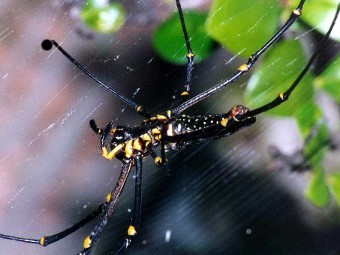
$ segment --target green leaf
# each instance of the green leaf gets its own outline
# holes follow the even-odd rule
[[[175,13],[161,24],[153,34],[152,43],[154,48],[159,55],[166,60],[172,63],[179,64],[187,64],[187,50],[178,13]],[[214,42],[207,34],[205,30],[204,25],[207,15],[206,13],[190,11],[186,11],[184,14],[185,18],[185,22],[191,45],[192,50],[194,51],[196,63],[208,57],[212,53]]]
[[[258,49],[275,33],[278,28],[278,23],[281,9],[279,0],[267,0],[263,1],[245,0],[241,1],[229,0],[215,0],[212,5],[206,24],[206,28],[210,35],[212,37],[234,54],[239,54],[246,57]]]
[[[307,199],[315,205],[319,207],[325,207],[329,204],[330,200],[330,196],[328,188],[325,182],[324,174],[323,169],[319,166],[314,169],[313,175],[305,191],[305,195],[306,199]]]
[[[335,198],[338,205],[339,207],[340,205],[340,173],[333,173],[329,175],[327,179],[328,181],[329,187]]]
[[[265,56],[259,64],[248,82],[245,94],[245,99],[246,103],[252,109],[262,106],[265,104],[270,102],[282,92],[288,89],[300,73],[306,63],[306,59],[303,53],[303,50],[299,42],[294,40],[288,40],[276,44],[276,47],[269,52]],[[286,116],[290,116],[301,107],[313,100],[313,91],[311,75],[308,72],[296,88],[292,93],[288,101],[273,109],[268,112],[275,115]]]
[[[313,168],[321,164],[329,141],[329,135],[327,126],[323,123],[319,123],[322,121],[322,113],[319,107],[312,101],[298,108],[294,115],[298,125],[301,134],[305,141],[309,135],[309,139],[304,148],[304,154],[308,160],[308,164]]]
[[[326,34],[330,26],[336,11],[339,0],[307,0],[303,8],[301,19],[311,27],[314,28],[322,34]],[[340,41],[340,23],[337,22],[330,37],[335,40]],[[300,0],[290,0],[290,6],[294,9]]]
[[[340,104],[340,57],[338,56],[335,60],[330,63],[327,67],[315,80],[315,87],[320,89],[324,91],[332,97],[333,97],[336,102]]]
[[[102,1],[94,0],[87,0],[84,4],[82,9],[80,13],[80,17],[83,23],[91,29],[97,32],[102,33],[109,33],[117,31],[124,22],[125,18],[125,11],[122,5],[118,3],[107,4]]]

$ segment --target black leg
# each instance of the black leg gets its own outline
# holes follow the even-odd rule
[[[93,245],[98,239],[102,233],[103,229],[107,222],[109,217],[112,215],[115,205],[117,202],[119,197],[122,192],[126,182],[129,175],[132,164],[130,160],[129,162],[124,162],[121,171],[120,175],[115,187],[112,192],[108,194],[105,205],[103,213],[99,221],[89,236],[85,238],[84,243],[84,249],[77,255],[85,255],[89,254]]]
[[[131,222],[130,228],[132,227],[136,230],[136,234],[138,232],[139,228],[141,212],[142,196],[142,170],[143,172],[142,165],[142,159],[143,159],[141,155],[137,155],[135,158],[136,169],[135,186],[134,208],[133,214]]]
[[[44,40],[42,43],[42,48],[45,50],[50,50],[53,44],[69,61],[70,61],[89,77],[102,87],[108,91],[127,105],[133,108],[140,114],[144,117],[146,118],[150,118],[150,116],[143,106],[137,104],[105,84],[100,80],[92,73],[83,66],[78,62],[61,47],[56,41],[52,40]]]
[[[249,116],[254,116],[260,114],[276,107],[282,103],[288,100],[288,99],[290,95],[294,90],[307,72],[308,71],[315,60],[320,54],[325,47],[330,35],[338,17],[340,7],[340,3],[339,2],[336,13],[334,17],[331,25],[328,31],[311,57],[306,65],[302,71],[296,79],[292,84],[286,91],[281,93],[272,101],[268,103],[263,106],[253,110],[246,113],[243,117],[246,118]]]
[[[252,54],[249,58],[247,63],[240,66],[235,73],[218,84],[207,90],[188,100],[184,102],[180,105],[172,109],[172,114],[179,114],[186,109],[210,96],[225,87],[238,79],[243,75],[250,70],[252,66],[256,63],[257,59],[272,45],[279,39],[282,35],[297,19],[297,18],[301,16],[301,13],[305,0],[301,0],[298,6],[292,13],[289,18],[283,26],[273,35],[271,39],[270,39],[256,52]]]
[[[49,236],[45,236],[39,239],[35,239],[25,238],[13,236],[8,235],[0,234],[0,238],[29,243],[38,244],[42,246],[46,246],[53,243],[58,241],[66,237],[79,229],[85,225],[103,212],[103,208],[105,204],[102,204],[96,208],[93,212],[77,223],[67,229],[64,230],[56,234]]]
[[[179,98],[175,98],[175,102],[173,102],[172,108],[176,107],[189,97],[190,87],[191,86],[192,74],[194,59],[195,56],[191,48],[190,41],[190,39],[188,35],[186,27],[183,13],[181,5],[179,0],[176,0],[176,4],[180,20],[183,33],[187,50],[187,55],[186,53],[187,61],[186,76],[186,80],[184,85],[184,89],[182,91],[179,95]]]
[[[138,233],[140,222],[141,213],[142,197],[142,156],[138,154],[135,158],[136,169],[135,186],[134,206],[133,213],[130,226],[128,228],[127,232],[127,236],[122,243],[119,248],[114,254],[118,254],[119,253],[128,247],[132,241],[132,237],[136,235]]]

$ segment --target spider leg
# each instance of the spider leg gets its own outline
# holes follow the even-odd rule
[[[107,222],[109,217],[113,214],[114,207],[117,202],[119,197],[122,192],[126,182],[129,175],[132,164],[132,161],[126,161],[128,162],[123,162],[123,164],[119,178],[114,189],[107,196],[106,201],[104,204],[103,212],[101,217],[99,221],[90,235],[85,238],[83,245],[84,249],[76,255],[88,255],[90,252],[93,245],[98,239],[102,233],[103,229]]]
[[[190,87],[191,86],[192,74],[193,67],[195,55],[192,50],[191,48],[190,41],[187,31],[186,27],[183,13],[181,5],[179,0],[176,0],[176,4],[180,20],[183,33],[187,50],[187,54],[186,55],[187,59],[186,76],[186,80],[185,82],[183,91],[180,93],[180,97],[173,103],[173,107],[177,106],[180,104],[189,97]]]
[[[147,149],[150,155],[154,160],[154,164],[159,167],[163,165],[163,161],[161,157],[159,156],[158,155],[155,149],[152,144],[153,143],[147,143],[146,145],[146,149]]]
[[[128,247],[132,241],[132,237],[136,235],[138,233],[140,222],[141,215],[142,195],[142,156],[138,154],[135,158],[136,168],[135,189],[134,205],[133,214],[131,219],[131,223],[127,230],[127,236],[122,243],[119,248],[114,254],[117,254]]]
[[[255,116],[262,113],[274,108],[278,106],[282,103],[288,100],[288,99],[290,95],[294,90],[307,72],[313,63],[320,54],[325,47],[327,40],[328,40],[334,26],[339,15],[340,3],[339,3],[334,17],[331,25],[328,31],[313,54],[304,68],[296,79],[291,85],[285,92],[281,92],[274,100],[256,109],[250,111],[245,114],[242,118],[246,118],[250,116]]]
[[[137,104],[131,100],[124,96],[107,85],[100,80],[92,73],[83,66],[78,62],[63,49],[56,41],[47,39],[42,42],[42,48],[45,50],[50,50],[53,44],[69,61],[70,61],[84,73],[102,87],[107,90],[127,105],[133,108],[141,115],[146,118],[150,118],[150,114],[147,112],[143,106]]]
[[[98,129],[97,125],[93,119],[91,119],[90,122],[90,126],[94,132],[100,135],[101,135],[100,146],[102,149],[105,145],[105,141],[107,136],[108,136],[114,125],[114,123],[113,122],[109,122],[106,127],[105,129],[99,128]]]
[[[48,236],[44,236],[39,239],[24,238],[20,237],[12,236],[8,235],[0,234],[0,238],[23,242],[27,243],[38,244],[42,246],[46,246],[62,239],[73,233],[82,227],[95,218],[100,214],[101,214],[105,204],[101,204],[91,213],[77,223],[70,227],[56,234]]]
[[[302,10],[305,0],[301,0],[299,4],[295,10],[293,10],[289,18],[285,23],[266,43],[257,51],[251,55],[246,63],[241,65],[234,74],[224,80],[218,84],[207,90],[184,102],[180,105],[172,109],[172,114],[179,114],[188,108],[205,99],[228,85],[232,83],[238,79],[251,69],[256,62],[259,57],[272,45],[279,39],[282,35],[301,15]]]
[[[102,156],[107,159],[110,160],[111,160],[122,150],[123,146],[123,144],[119,144],[112,150],[108,152],[108,151],[105,145],[105,141],[108,135],[115,130],[113,127],[114,123],[112,122],[108,123],[105,129],[98,128],[94,120],[92,120],[94,119],[90,120],[90,125],[91,127],[96,133],[101,135],[100,143],[100,147],[102,151]]]

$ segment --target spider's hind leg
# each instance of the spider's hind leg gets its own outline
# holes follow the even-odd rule
[[[114,189],[107,195],[106,200],[104,204],[102,215],[91,234],[84,239],[83,250],[78,253],[78,255],[89,255],[94,244],[100,236],[109,218],[112,214],[115,206],[123,190],[130,172],[131,167],[132,165],[132,161],[128,161],[124,162],[122,167],[121,172]]]
[[[192,50],[191,48],[190,41],[186,27],[183,13],[181,5],[179,0],[176,0],[176,4],[181,24],[181,26],[187,50],[186,59],[187,57],[186,72],[186,78],[183,90],[179,93],[178,98],[177,95],[172,104],[171,108],[177,107],[177,106],[181,104],[189,98],[190,93],[190,89],[192,78],[192,74],[195,55]]]
[[[141,155],[137,155],[136,157],[135,155],[135,166],[136,170],[135,183],[135,188],[134,205],[133,214],[131,219],[131,223],[128,228],[127,231],[127,235],[117,251],[113,254],[117,254],[119,253],[128,247],[132,241],[132,238],[138,233],[140,222],[141,215],[142,195],[142,161],[143,157]]]

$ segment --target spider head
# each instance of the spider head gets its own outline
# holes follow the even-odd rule
[[[249,126],[255,123],[256,119],[256,117],[252,115],[246,114],[250,112],[248,108],[242,105],[237,105],[230,109],[230,110],[222,120],[221,123],[222,127],[223,126],[227,129],[229,134],[236,132],[242,128]]]
[[[113,130],[115,131],[111,133],[112,137],[111,143],[118,144],[119,144],[123,143],[132,138],[131,133],[131,132],[130,128],[123,126],[118,126]]]
[[[229,119],[232,119],[237,122],[252,122],[251,124],[255,122],[256,121],[256,117],[247,115],[248,111],[249,113],[249,108],[246,107],[242,105],[237,105],[232,108],[231,109],[228,114],[229,115]]]

